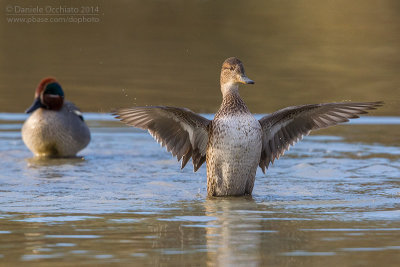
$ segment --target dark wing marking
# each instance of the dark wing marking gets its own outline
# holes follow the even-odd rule
[[[259,166],[265,174],[265,168],[268,168],[269,164],[274,162],[275,159],[279,159],[290,146],[301,140],[304,135],[308,135],[310,131],[335,125],[339,123],[346,122],[350,119],[359,117],[358,115],[367,113],[367,110],[371,110],[383,105],[383,102],[345,103],[336,103],[316,104],[288,107],[263,117],[259,121],[262,127],[263,131],[262,151]]]
[[[64,105],[67,109],[70,113],[71,112],[77,116],[83,121],[84,121],[84,118],[82,113],[76,105],[71,102],[67,101],[66,102],[65,100]]]
[[[209,120],[187,109],[163,106],[149,106],[145,107],[122,108],[113,113],[116,117],[126,124],[149,131],[149,132],[157,142],[166,147],[168,151],[172,153],[172,155],[177,157],[178,161],[182,159],[181,168],[184,168],[191,157],[195,171],[197,171],[206,159],[206,151],[208,140],[208,130]]]

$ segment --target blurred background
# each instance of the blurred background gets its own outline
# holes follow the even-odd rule
[[[1,0],[5,18],[0,21],[0,112],[23,112],[31,104],[36,86],[43,77],[55,76],[64,88],[67,99],[73,101],[85,112],[108,112],[116,107],[140,105],[163,105],[184,106],[197,112],[215,113],[220,104],[219,77],[221,64],[227,57],[236,56],[243,61],[247,75],[257,83],[253,86],[242,86],[241,93],[251,111],[255,113],[267,113],[291,105],[337,101],[385,101],[385,106],[373,113],[379,115],[400,116],[400,1],[394,0],[330,0],[326,1],[312,0],[297,1],[285,0],[224,1],[192,0],[107,1],[103,0],[90,1],[13,1]],[[7,12],[7,6],[19,5],[24,7],[59,3],[62,7],[66,2],[71,6],[98,6],[97,22],[85,23],[24,23],[6,20],[13,16]]]

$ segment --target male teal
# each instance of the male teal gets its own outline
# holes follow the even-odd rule
[[[56,79],[50,77],[42,79],[35,91],[34,101],[31,107],[26,110],[26,113],[32,113],[25,122],[22,128],[22,138],[27,147],[32,151],[35,156],[40,157],[74,157],[78,152],[86,147],[89,143],[91,138],[90,131],[84,120],[81,111],[72,103],[65,100],[63,89]]]

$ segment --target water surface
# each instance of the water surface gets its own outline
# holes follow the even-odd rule
[[[178,163],[144,131],[124,127],[106,114],[87,114],[86,118],[92,131],[92,143],[75,159],[60,159],[42,160],[34,159],[21,140],[20,129],[26,115],[1,113],[0,118],[0,188],[0,262],[15,265],[33,263],[40,265],[92,263],[127,263],[159,265],[175,265],[217,266],[231,265],[256,266],[263,265],[306,266],[375,266],[379,264],[396,267],[400,259],[400,180],[399,117],[365,117],[358,122],[318,132],[297,144],[270,168],[265,176],[258,170],[253,196],[236,198],[206,198],[206,169],[203,165],[197,173],[193,173],[191,164],[181,171]]]

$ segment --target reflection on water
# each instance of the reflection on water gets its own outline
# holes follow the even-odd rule
[[[261,215],[256,212],[259,210],[255,201],[248,197],[248,199],[244,198],[208,199],[205,203],[205,207],[206,215],[216,218],[213,222],[207,222],[206,231],[208,257],[207,262],[210,266],[227,266],[236,264],[246,266],[257,266],[261,264],[261,260],[258,254],[262,236],[268,233],[276,233],[276,231],[270,230],[265,230],[261,228],[262,210]],[[264,249],[270,250],[268,247]]]
[[[56,262],[62,258],[72,263],[84,260],[88,263],[127,263],[133,261],[137,264],[163,265],[167,262],[176,265],[242,266],[277,265],[287,265],[330,266],[359,264],[373,266],[380,264],[387,266],[397,266],[400,247],[398,241],[400,230],[396,221],[378,221],[372,222],[330,220],[322,214],[315,220],[311,220],[307,214],[300,215],[280,208],[267,208],[259,203],[241,198],[232,198],[218,201],[176,203],[156,214],[147,214],[130,212],[92,216],[45,215],[11,214],[0,219],[1,225],[9,230],[0,232],[1,236],[0,243],[4,254],[3,263],[30,262]]]
[[[31,173],[33,177],[49,178],[51,179],[64,177],[65,171],[67,168],[72,169],[78,166],[84,166],[84,157],[62,158],[45,158],[34,157],[26,159],[27,164],[27,168],[30,169],[30,173]]]
[[[399,118],[365,117],[364,123],[338,126],[307,137],[297,144],[268,170],[267,175],[257,172],[253,197],[207,198],[205,166],[195,173],[189,167],[181,171],[178,163],[145,132],[125,127],[109,116],[102,114],[87,114],[92,133],[93,141],[76,159],[35,159],[21,141],[20,130],[24,115],[2,113],[0,117],[0,170],[0,264],[15,265],[31,263],[46,266],[62,261],[71,264],[87,263],[95,265],[105,263],[148,265],[243,266],[355,266],[398,265],[400,252],[400,205],[400,151],[398,145]]]

